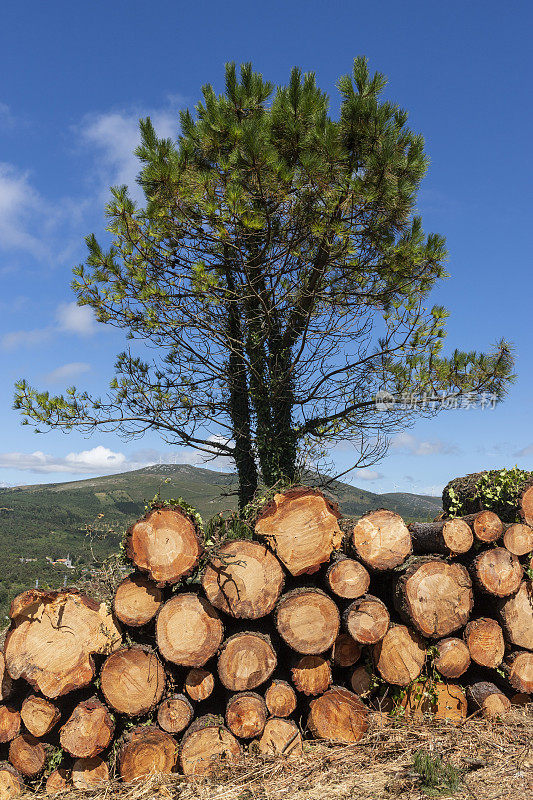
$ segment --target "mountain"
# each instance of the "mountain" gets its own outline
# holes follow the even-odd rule
[[[181,497],[196,508],[205,521],[219,511],[236,509],[236,475],[181,464],[152,465],[135,471],[71,482],[22,486],[0,489],[0,615],[4,615],[9,601],[17,593],[33,586],[38,579],[40,587],[62,585],[66,574],[69,583],[97,559],[102,559],[117,551],[123,532],[132,521],[144,513],[146,505],[159,493],[166,499]],[[377,494],[335,480],[328,490],[345,516],[358,516],[371,509],[388,508],[399,513],[407,520],[431,519],[441,511],[440,498],[405,493]],[[64,564],[50,562],[69,557],[72,563],[71,569]]]

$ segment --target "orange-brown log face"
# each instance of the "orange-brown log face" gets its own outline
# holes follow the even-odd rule
[[[312,655],[308,655],[299,659],[291,671],[293,684],[298,691],[306,695],[316,695],[324,693],[332,682],[332,675],[330,666],[328,660],[322,656]]]
[[[279,680],[274,680],[265,693],[265,701],[270,715],[276,717],[288,717],[295,711],[297,703],[296,695],[294,690],[287,682]]]
[[[467,646],[461,639],[450,637],[440,641],[436,644],[437,654],[434,660],[434,666],[445,678],[457,678],[466,672],[471,663],[470,654]]]
[[[108,704],[118,712],[130,716],[137,716],[147,713],[158,704],[162,697],[165,687],[165,673],[162,665],[156,654],[136,647],[122,650],[110,656],[106,661],[101,672],[101,689]]]
[[[342,633],[337,636],[332,648],[332,658],[335,665],[342,668],[353,666],[359,660],[362,651],[360,644],[357,643],[350,634]]]
[[[377,669],[384,680],[394,685],[406,686],[419,676],[425,663],[426,651],[422,640],[415,631],[400,625],[392,626],[384,637],[374,648],[374,656]]]
[[[467,523],[460,519],[454,519],[444,522],[442,533],[445,544],[452,554],[464,554],[470,550],[473,544],[474,536],[472,529]]]
[[[24,787],[21,779],[14,770],[12,771],[6,767],[0,765],[0,796],[1,800],[9,800],[22,794]]]
[[[503,540],[505,548],[514,555],[519,556],[525,555],[533,551],[533,528],[529,525],[519,523],[515,523],[508,528],[505,532]]]
[[[497,668],[502,662],[505,650],[505,644],[502,630],[500,626],[496,621],[489,618],[481,618],[472,621],[465,627],[464,637],[470,653],[471,659],[481,666],[492,668]]]
[[[293,576],[315,573],[330,557],[332,552],[340,548],[343,536],[338,524],[338,514],[320,493],[310,489],[301,488],[289,491],[283,494],[276,494],[256,523],[255,529],[258,536],[267,541],[278,557]]]
[[[278,631],[287,644],[297,652],[308,655],[321,654],[332,646],[339,632],[340,618],[338,609],[333,600],[322,592],[314,589],[306,590],[302,589],[287,593],[281,599],[278,605],[276,615],[276,623]]]
[[[524,522],[528,525],[533,526],[533,486],[531,486],[523,493],[520,502],[520,514]]]
[[[386,570],[391,569],[402,564],[411,552],[412,545],[410,532],[400,516],[392,511],[380,510],[364,515],[355,525],[352,536],[352,543],[358,555],[364,563],[377,570]]]
[[[279,561],[265,545],[247,540],[230,541],[219,549],[216,556],[207,567],[202,580],[203,587],[209,601],[217,608],[237,618],[257,619],[268,615],[273,609],[281,593],[284,582],[283,570]]]
[[[80,758],[75,761],[72,768],[72,783],[76,789],[90,790],[101,787],[109,782],[109,770],[106,762],[99,756],[92,758]]]
[[[260,735],[264,729],[267,718],[267,710],[265,702],[261,697],[252,693],[242,693],[235,696],[228,701],[226,712],[226,724],[229,729],[236,737],[250,739]]]
[[[347,599],[355,599],[365,594],[369,588],[370,582],[370,575],[364,566],[354,559],[344,558],[335,563],[328,569],[327,576],[327,580],[329,587],[333,593],[342,598]]]
[[[436,560],[430,560],[417,568],[406,581],[402,592],[408,617],[423,636],[434,638],[438,638],[447,636],[465,625],[469,618],[473,603],[472,583],[467,571],[462,565]]]
[[[212,673],[202,668],[193,668],[187,672],[184,684],[185,691],[193,701],[200,702],[207,699],[212,693],[215,686],[215,680]]]
[[[484,542],[493,542],[500,538],[503,532],[503,524],[498,516],[494,512],[488,511],[483,511],[476,515],[473,524],[475,536],[480,540]]]
[[[40,774],[44,768],[46,760],[46,752],[42,743],[30,734],[24,733],[12,740],[9,749],[9,760],[16,769],[25,776],[32,778]]]
[[[368,709],[355,694],[346,689],[339,687],[333,687],[322,695],[311,702],[307,726],[315,737],[348,744],[359,741],[367,730],[368,724],[367,720]]]
[[[59,720],[61,715],[59,709],[52,703],[43,698],[33,695],[25,699],[22,705],[21,712],[22,721],[29,732],[36,737],[41,737],[46,735],[52,730]]]
[[[154,618],[161,605],[162,599],[161,589],[145,575],[137,574],[125,578],[117,589],[114,600],[114,610],[117,617],[121,622],[127,625],[137,627],[147,624]]]
[[[533,650],[533,581],[523,581],[517,593],[504,600],[500,609],[501,619],[509,641],[517,647]]]
[[[509,552],[506,548],[496,547],[485,551],[476,558],[475,564],[476,576],[483,590],[491,594],[501,597],[505,597],[515,593],[520,586],[523,575],[523,569],[517,557]]]
[[[156,637],[159,650],[165,659],[181,666],[196,667],[203,667],[209,659],[213,657],[219,648],[223,638],[223,625],[217,611],[207,600],[192,593],[185,593],[174,596],[163,605],[158,614],[156,628]]]
[[[131,561],[142,571],[147,573],[154,582],[160,585],[173,584],[191,572],[198,562],[202,548],[193,524],[179,509],[163,508],[152,511],[144,518],[133,525],[128,531],[126,542],[126,552]]]
[[[235,635],[225,642],[218,660],[218,674],[223,685],[231,691],[241,692],[254,689],[270,678],[277,664],[277,657],[270,641],[259,634],[247,632]]]
[[[230,731],[219,725],[211,725],[184,735],[180,748],[179,757],[179,766],[184,775],[205,775],[215,769],[222,759],[226,762],[238,760],[241,755],[241,748],[237,740]]]
[[[106,706],[96,698],[92,698],[77,705],[66,723],[60,730],[60,740],[62,748],[73,756],[79,758],[91,758],[102,752],[111,742],[115,728],[113,720]]]
[[[292,720],[277,718],[270,718],[266,723],[263,733],[258,742],[258,748],[260,753],[268,757],[284,756],[285,757],[294,757],[302,754],[303,750],[303,746],[301,734],[295,722]]]
[[[7,704],[0,704],[0,743],[6,743],[11,741],[19,735],[21,727],[21,716],[19,712],[14,706]]]
[[[157,718],[159,726],[165,731],[172,734],[178,734],[185,730],[191,722],[194,714],[194,710],[190,702],[182,695],[178,695],[167,698],[159,705]]]
[[[372,645],[380,641],[388,630],[390,622],[390,615],[384,603],[377,598],[368,595],[352,603],[345,612],[343,618],[346,628],[353,639],[361,645]]]
[[[156,774],[170,774],[175,771],[177,758],[176,747],[176,742],[172,736],[154,726],[137,727],[131,734],[129,741],[122,749],[119,755],[119,770],[121,778],[126,782]]]

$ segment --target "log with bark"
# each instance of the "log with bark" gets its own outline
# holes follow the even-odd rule
[[[280,562],[264,544],[247,540],[233,540],[220,547],[209,563],[202,578],[202,585],[208,599],[214,607],[236,618],[259,619],[269,614],[274,608],[281,594],[284,583],[284,574]]]
[[[205,599],[191,592],[176,595],[164,604],[158,612],[156,626],[156,640],[159,651],[165,659],[181,666],[194,667],[203,667],[209,659],[213,657],[221,645],[224,634],[224,627],[217,610]]]
[[[305,487],[295,487],[285,492],[276,494],[264,507],[256,520],[255,527],[256,535],[267,543],[292,575],[296,576],[315,573],[323,563],[328,562],[333,551],[337,550],[341,547],[343,535],[338,523],[340,515],[336,506],[332,503],[319,491]]]
[[[467,571],[462,565],[437,559],[422,557],[414,560],[397,580],[395,588],[395,604],[399,612],[408,624],[412,624],[422,635],[431,638],[445,637],[464,626],[468,620],[473,606],[473,597],[472,584]]]
[[[144,715],[156,707],[163,695],[166,683],[165,671],[161,662],[155,652],[139,646],[122,649],[108,657],[102,668],[100,676],[101,690],[107,703],[117,712],[132,717]]]
[[[131,781],[155,774],[170,774],[176,771],[177,754],[176,741],[170,734],[153,725],[137,726],[125,735],[124,740],[118,754],[118,767],[121,778],[125,781]]]
[[[403,563],[412,551],[411,535],[402,518],[394,512],[383,509],[369,512],[361,517],[354,527],[351,538],[352,544],[359,558],[372,569],[380,571],[393,569]]]
[[[328,589],[334,594],[341,598],[353,600],[362,596],[367,592],[370,584],[370,576],[368,571],[360,562],[342,555],[333,562],[328,568],[326,574],[326,581]]]
[[[479,481],[487,476],[487,471],[483,471],[456,478],[450,481],[444,489],[442,494],[443,508],[446,514],[459,502],[464,514],[474,514],[484,510],[483,500],[478,490]],[[533,472],[529,472],[526,476],[522,487],[516,498],[516,503],[509,502],[509,499],[504,496],[501,500],[496,499],[491,501],[490,508],[498,514],[504,522],[514,523],[519,515],[526,524],[533,524]]]
[[[204,775],[216,768],[221,759],[227,762],[238,760],[241,756],[241,747],[235,736],[225,727],[221,718],[208,715],[197,719],[191,725],[182,738],[179,749],[179,766],[183,774],[187,776],[196,775]]]
[[[113,607],[115,614],[119,621],[128,626],[139,627],[147,624],[154,618],[162,603],[162,591],[148,576],[137,573],[125,578],[119,585],[114,597]]]
[[[390,625],[390,614],[384,602],[372,595],[367,595],[356,600],[345,609],[343,616],[343,622],[350,636],[361,645],[368,645],[377,644],[385,635]]]
[[[82,593],[72,590],[53,592],[41,592],[36,590],[23,593],[13,600],[10,613],[12,623],[6,638],[4,653],[9,674],[14,679],[23,679],[47,697],[52,699],[88,685],[95,677],[94,655],[111,653],[121,645],[121,633],[104,604],[99,604]]]
[[[258,749],[261,754],[268,757],[274,757],[278,756],[291,757],[301,755],[303,751],[303,745],[301,733],[294,721],[289,719],[273,717],[266,721],[264,730],[258,742]]]
[[[332,674],[330,665],[328,659],[323,656],[317,655],[308,655],[297,658],[291,670],[292,681],[297,691],[306,695],[317,695],[325,692],[332,682]]]
[[[140,571],[145,573],[159,586],[174,584],[191,573],[197,565],[203,549],[195,521],[179,507],[162,507],[148,512],[142,519],[132,525],[127,532],[125,542],[125,554]]]
[[[282,596],[276,608],[275,615],[275,622],[277,630],[286,643],[295,651],[307,655],[321,654],[332,646],[339,632],[340,620],[339,611],[334,601],[321,590],[314,588],[299,588],[291,591]]]
[[[470,652],[465,642],[458,638],[454,637],[449,637],[436,642],[437,653],[434,659],[433,664],[443,677],[448,678],[457,679],[466,672],[471,663]]]
[[[225,719],[227,727],[237,738],[249,739],[257,737],[261,735],[264,729],[268,715],[267,707],[264,699],[258,694],[254,692],[242,692],[234,695],[229,699],[226,706]]]
[[[464,520],[460,518],[423,523],[412,523],[408,526],[411,536],[414,553],[422,554],[441,553],[447,555],[457,555],[467,553],[471,548],[474,541],[474,536],[471,526]]]
[[[494,547],[486,550],[478,554],[471,563],[470,568],[475,584],[482,592],[499,597],[506,597],[516,593],[520,586],[523,576],[523,570],[518,558],[503,547]]]
[[[475,708],[480,710],[484,716],[491,719],[503,716],[509,710],[511,706],[510,700],[498,688],[494,683],[486,681],[479,681],[468,687],[467,692],[468,697]]]
[[[192,705],[185,695],[181,694],[175,694],[165,698],[158,708],[157,720],[160,727],[169,734],[177,734],[182,732],[189,726],[193,719],[194,715],[194,709]]]
[[[21,709],[21,718],[27,730],[33,735],[38,738],[44,737],[52,730],[61,718],[61,713],[59,708],[53,703],[41,697],[32,694],[23,701]]]
[[[533,650],[533,581],[528,580],[522,582],[516,594],[501,601],[499,607],[499,614],[506,637],[516,647]]]
[[[420,675],[426,659],[426,649],[423,641],[416,631],[402,625],[393,625],[378,644],[374,646],[374,658],[376,667],[382,678],[388,683],[395,685],[406,686]]]
[[[224,687],[234,692],[239,692],[255,689],[270,678],[277,665],[277,656],[269,637],[260,633],[249,631],[243,631],[232,636],[224,642],[218,660],[218,675]]]
[[[362,702],[358,696],[344,687],[334,686],[329,689],[323,694],[311,702],[307,723],[307,727],[316,738],[325,739],[341,743],[352,743],[360,740],[368,728],[368,709]]]
[[[193,701],[200,702],[205,700],[210,697],[215,687],[215,679],[213,674],[209,671],[203,668],[192,668],[187,673],[184,683],[184,690]]]
[[[296,693],[287,681],[275,678],[265,692],[265,701],[269,714],[274,717],[288,717],[295,711],[297,703]]]

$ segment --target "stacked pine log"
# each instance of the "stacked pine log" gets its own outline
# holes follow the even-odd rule
[[[18,795],[25,783],[44,782],[48,793],[99,786],[115,775],[127,781],[153,773],[204,774],[220,763],[240,758],[245,748],[266,756],[293,756],[301,752],[303,735],[350,744],[364,736],[374,709],[413,716],[428,713],[457,723],[466,717],[468,709],[493,717],[505,713],[515,692],[515,702],[526,701],[533,690],[533,586],[527,575],[533,547],[532,518],[505,526],[495,513],[481,510],[466,517],[407,526],[398,514],[385,510],[372,511],[354,523],[341,520],[337,507],[317,490],[301,487],[276,494],[258,511],[253,538],[206,543],[194,517],[178,506],[154,508],[128,530],[124,549],[135,570],[118,585],[112,610],[73,588],[55,592],[27,591],[12,601],[10,627],[0,659],[0,746],[4,751],[0,765],[0,800]]]

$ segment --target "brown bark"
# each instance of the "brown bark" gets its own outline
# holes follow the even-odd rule
[[[116,617],[124,624],[135,627],[143,626],[154,618],[162,602],[162,591],[148,576],[137,573],[124,579],[119,585],[115,594],[113,606]]]
[[[118,712],[132,717],[146,714],[160,702],[165,688],[166,677],[164,669],[156,654],[140,647],[132,647],[123,649],[109,656],[102,668],[100,677],[101,689],[107,703]]]
[[[387,607],[378,597],[367,595],[351,603],[343,614],[343,622],[350,636],[358,643],[362,645],[376,644],[383,638],[389,627],[390,617]]]
[[[209,562],[202,579],[202,585],[208,599],[213,606],[236,618],[258,619],[267,615],[274,609],[284,586],[284,574],[280,562],[264,544],[247,540],[234,540],[228,542],[218,549],[216,556]]]
[[[213,674],[204,668],[192,668],[187,673],[184,684],[184,689],[191,699],[196,702],[200,702],[207,699],[213,692],[215,685],[215,680]]]
[[[46,736],[55,726],[61,717],[61,713],[58,707],[44,698],[35,695],[31,695],[22,702],[21,713],[22,721],[29,732],[33,735],[38,738]]]
[[[18,710],[14,707],[8,704],[0,704],[0,743],[6,743],[11,741],[19,735],[21,726],[21,716]]]
[[[46,749],[42,742],[41,742],[29,733],[25,733],[20,735],[11,741],[9,749],[9,760],[18,772],[27,777],[34,778],[42,772],[45,766],[46,760]]]
[[[108,783],[110,778],[108,764],[99,756],[91,758],[81,758],[75,760],[72,767],[71,776],[73,785],[76,789],[89,790],[99,788]]]
[[[533,692],[533,653],[528,651],[515,651],[508,656],[505,663],[506,675],[511,686],[519,692],[528,694]]]
[[[9,697],[12,692],[13,687],[13,683],[6,667],[4,653],[0,650],[0,702],[4,701]]]
[[[277,665],[277,656],[268,637],[258,633],[243,631],[232,636],[224,642],[218,660],[218,674],[223,685],[231,691],[239,692],[254,689],[269,679]]]
[[[397,580],[395,588],[395,603],[399,612],[406,621],[414,626],[422,635],[432,638],[438,638],[447,636],[465,625],[468,620],[473,604],[472,584],[467,571],[462,565],[431,558],[421,558],[415,560]]]
[[[329,561],[332,552],[340,548],[343,536],[338,521],[340,515],[335,505],[326,499],[320,491],[304,487],[296,487],[283,493],[278,493],[264,508],[256,520],[255,531],[258,536],[266,541],[293,576],[315,573],[323,563]]]
[[[321,694],[326,691],[332,682],[332,677],[331,668],[328,660],[322,656],[316,655],[307,655],[297,659],[291,670],[292,680],[296,690],[306,695],[316,695]]]
[[[415,679],[420,675],[426,659],[426,650],[422,639],[416,632],[403,625],[393,625],[388,631],[380,642],[374,648],[374,658],[377,670],[386,682],[396,685],[405,686]]]
[[[332,648],[332,658],[335,665],[342,668],[353,666],[359,659],[361,655],[361,645],[355,641],[351,635],[346,633],[342,633],[337,636]]]
[[[268,715],[268,711],[265,701],[259,694],[252,692],[243,692],[234,695],[229,699],[226,706],[225,719],[227,727],[235,737],[247,739],[254,738],[261,735],[264,729]]]
[[[176,740],[168,733],[153,725],[137,727],[127,734],[118,754],[118,767],[121,778],[125,781],[131,781],[153,774],[169,774],[176,772],[177,756]]]
[[[125,551],[127,556],[140,571],[145,573],[159,586],[174,584],[191,573],[198,563],[202,548],[199,534],[193,521],[178,507],[163,507],[149,512],[140,520],[134,523],[127,531],[125,542]]]
[[[287,682],[275,678],[265,692],[265,702],[270,715],[274,717],[288,717],[295,711],[297,703],[296,693],[291,685]]]
[[[505,650],[504,639],[502,629],[496,620],[484,617],[473,620],[467,624],[464,633],[464,639],[468,647],[472,661],[484,667],[495,668],[499,666],[502,662]]]
[[[345,557],[340,557],[330,565],[326,573],[326,582],[329,589],[337,596],[346,599],[355,599],[365,594],[369,588],[370,582],[370,576],[366,568],[359,561]]]
[[[280,757],[278,756],[291,757],[301,755],[303,751],[302,737],[297,725],[294,721],[285,718],[271,717],[266,723],[263,733],[258,742],[258,748],[260,753],[268,757]]]
[[[522,582],[518,591],[515,595],[501,601],[499,607],[499,614],[507,639],[517,647],[533,650],[533,582],[530,580]]]
[[[392,569],[403,563],[412,550],[411,534],[400,516],[394,512],[383,509],[369,512],[362,517],[354,527],[352,535],[352,543],[360,559],[372,569],[381,571]]]
[[[359,741],[368,728],[368,709],[355,694],[344,688],[335,686],[331,688],[322,695],[311,702],[309,715],[307,721],[307,727],[316,738],[324,739],[347,744]]]
[[[12,678],[16,679],[23,678],[48,698],[54,698],[89,684],[95,676],[93,654],[104,654],[115,651],[120,645],[121,638],[120,632],[104,604],[99,604],[82,593],[70,590],[55,592],[28,591],[13,600],[10,616],[12,623],[7,636],[4,650],[7,667]]]
[[[304,588],[291,591],[282,596],[276,608],[275,615],[275,622],[278,632],[287,644],[295,651],[307,655],[321,654],[332,646],[339,632],[340,618],[338,608],[332,599],[318,588]]]
[[[374,684],[377,679],[377,676],[373,676],[366,665],[358,665],[353,671],[350,678],[350,684],[353,691],[358,695],[362,697],[365,697],[371,694],[375,687]]]
[[[158,648],[165,659],[181,666],[196,667],[203,667],[206,663],[217,651],[223,639],[224,630],[222,622],[216,610],[207,600],[192,593],[183,593],[175,596],[164,604],[158,613],[156,627],[156,637]]]
[[[475,557],[470,568],[476,585],[482,592],[500,597],[505,597],[515,593],[519,589],[523,576],[523,570],[518,558],[503,547],[496,547],[484,551]]]
[[[77,758],[91,758],[101,753],[110,743],[113,737],[115,729],[115,724],[106,706],[94,697],[77,704],[70,717],[60,730],[60,739],[61,747],[71,755]]]
[[[453,519],[422,523],[411,523],[408,527],[411,534],[414,553],[422,554],[441,553],[446,555],[453,554],[464,554],[470,550],[474,541],[474,534],[469,524],[459,517]]]
[[[44,790],[46,794],[50,794],[54,795],[66,792],[72,790],[72,782],[70,770],[61,767],[54,770],[47,778]]]
[[[184,734],[179,749],[179,767],[184,775],[204,775],[210,772],[218,766],[223,759],[225,763],[237,760],[241,757],[241,747],[238,741],[219,719],[208,716],[195,720]]]
[[[505,548],[511,553],[517,556],[523,556],[533,551],[533,528],[526,524],[518,523],[514,523],[507,528],[504,534],[503,541]]]
[[[169,734],[178,734],[185,730],[190,724],[194,716],[194,710],[192,705],[185,695],[181,694],[175,694],[167,698],[159,705],[158,709],[157,720],[160,727]]]
[[[437,653],[433,663],[435,667],[444,678],[457,678],[464,674],[469,667],[471,662],[470,653],[468,648],[464,641],[458,638],[451,637],[440,640],[436,643]]]
[[[12,765],[4,761],[0,761],[0,800],[9,800],[22,794],[25,788],[22,777]]]
[[[483,716],[490,719],[502,716],[510,709],[511,704],[508,698],[491,682],[482,681],[473,684],[467,688],[467,694],[474,707],[482,711]]]

